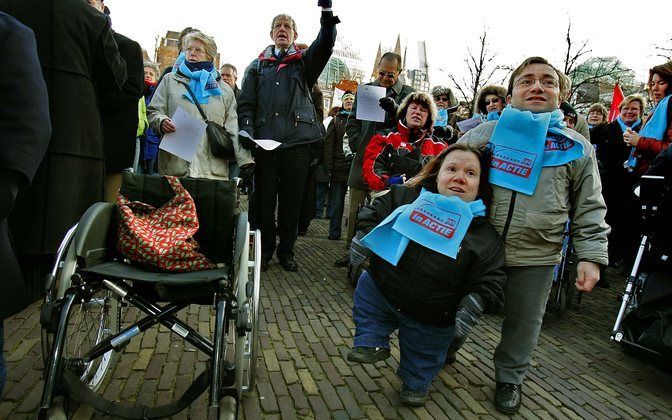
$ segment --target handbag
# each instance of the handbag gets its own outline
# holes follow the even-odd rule
[[[193,236],[200,229],[194,201],[191,196],[176,177],[165,176],[175,195],[168,202],[159,208],[137,201],[131,202],[119,192],[117,199],[119,219],[117,230],[117,249],[130,260],[161,271],[178,272],[195,271],[217,268],[205,256],[198,251],[199,246]]]
[[[179,80],[179,83],[183,84],[186,88],[193,100],[202,117],[206,123],[206,133],[212,154],[218,158],[227,160],[234,158],[234,145],[230,135],[224,127],[212,121],[208,120],[194,93],[189,86],[189,85]]]

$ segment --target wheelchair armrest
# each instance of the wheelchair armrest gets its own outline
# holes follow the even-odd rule
[[[75,251],[77,256],[82,259],[85,267],[96,265],[108,261],[108,256],[110,252],[112,228],[113,221],[115,217],[115,205],[110,203],[101,203],[96,203],[89,207],[80,220],[75,235]]]
[[[237,215],[236,220],[236,226],[234,247],[233,264],[236,265],[244,248],[244,247],[248,246],[247,223],[248,223],[248,212],[242,212]]]

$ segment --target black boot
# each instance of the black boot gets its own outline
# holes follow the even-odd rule
[[[497,382],[495,391],[494,404],[497,410],[505,414],[513,414],[517,413],[520,407],[522,399],[522,385],[514,384],[513,383]]]

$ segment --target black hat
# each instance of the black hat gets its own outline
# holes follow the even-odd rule
[[[563,112],[565,116],[565,117],[569,117],[574,119],[575,121],[578,119],[578,115],[575,109],[567,102],[563,102],[560,104],[560,108]]]

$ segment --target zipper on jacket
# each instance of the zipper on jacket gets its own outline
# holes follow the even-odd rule
[[[506,239],[510,225],[513,213],[515,206],[516,197],[517,193],[516,191],[512,191],[511,199],[508,211],[507,217],[502,233],[502,242],[506,241]]]

